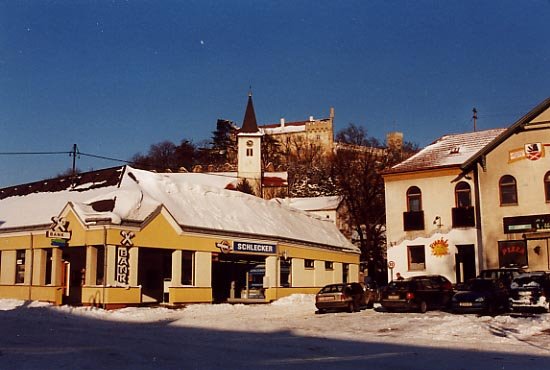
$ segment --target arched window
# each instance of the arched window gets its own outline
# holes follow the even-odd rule
[[[514,177],[510,175],[505,175],[500,178],[499,185],[500,201],[501,205],[514,205],[518,204],[517,189],[516,181]]]
[[[471,206],[472,205],[471,198],[471,190],[470,185],[466,182],[462,181],[457,184],[455,188],[455,199],[456,207],[459,208],[466,208]]]
[[[417,187],[415,186],[411,186],[407,191],[407,203],[408,211],[411,212],[417,212],[422,210],[421,194],[421,190]]]
[[[544,182],[545,196],[546,202],[550,202],[550,171],[549,171],[545,174],[544,178]]]

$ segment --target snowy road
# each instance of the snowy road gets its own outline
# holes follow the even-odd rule
[[[458,315],[435,311],[423,315],[414,313],[387,313],[375,310],[364,310],[358,313],[314,314],[313,297],[297,295],[269,305],[193,305],[184,309],[172,310],[161,308],[130,308],[114,311],[81,308],[55,307],[46,304],[0,299],[0,369],[301,369],[550,369],[550,314],[534,315],[529,317]]]

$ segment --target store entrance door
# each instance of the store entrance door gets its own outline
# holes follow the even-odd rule
[[[64,288],[63,303],[71,305],[82,305],[82,287],[85,283],[86,253],[86,247],[65,247],[62,254],[63,262],[63,280]]]
[[[139,248],[138,284],[142,286],[142,303],[159,303],[164,301],[164,281],[171,281],[172,267],[172,250],[151,248]]]
[[[242,301],[253,299],[260,299],[263,292],[263,278],[265,275],[265,257],[261,256],[253,256],[233,254],[220,254],[213,256],[212,267],[212,283],[213,299],[214,303],[220,303],[238,300]]]

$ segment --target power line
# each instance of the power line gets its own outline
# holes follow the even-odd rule
[[[66,154],[70,154],[73,152],[71,151],[64,151],[60,152],[0,152],[0,155],[53,155]]]
[[[101,159],[119,162],[131,164],[135,162],[132,161],[125,160],[109,157],[92,154],[80,152],[78,152],[77,155],[80,155],[93,158]]]

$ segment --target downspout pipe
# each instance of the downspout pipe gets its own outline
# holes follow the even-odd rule
[[[106,309],[105,295],[106,291],[106,286],[107,272],[108,274],[107,267],[107,252],[108,254],[107,245],[107,230],[106,226],[103,226],[104,235],[103,242],[104,251],[103,262],[103,272],[102,301],[102,309]]]
[[[485,268],[484,251],[481,216],[481,200],[479,180],[479,164],[476,164],[473,169],[474,182],[475,206],[475,219],[476,229],[477,245],[478,273]]]

